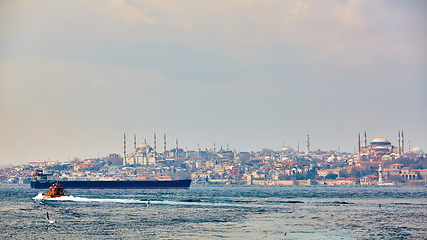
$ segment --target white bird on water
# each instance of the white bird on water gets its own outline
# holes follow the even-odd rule
[[[48,230],[49,226],[57,221],[55,220],[57,219],[51,220],[50,220],[48,212],[46,214],[46,219],[49,223],[47,227],[46,226],[46,230]]]

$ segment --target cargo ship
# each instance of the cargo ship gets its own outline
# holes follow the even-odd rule
[[[47,189],[55,183],[59,184],[61,187],[69,189],[172,189],[188,189],[191,183],[191,179],[179,180],[137,180],[127,179],[105,180],[80,180],[76,181],[66,180],[53,180],[53,172],[48,170],[36,170],[31,180],[30,184],[31,188],[42,189]]]

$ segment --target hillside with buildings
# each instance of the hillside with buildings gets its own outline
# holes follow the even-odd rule
[[[137,147],[136,136],[134,136],[133,150],[128,154],[126,150],[126,138],[124,139],[123,154],[111,154],[107,157],[81,160],[76,158],[69,162],[53,162],[49,161],[31,162],[25,165],[4,167],[0,169],[0,184],[29,184],[34,171],[38,169],[48,169],[54,171],[54,178],[66,180],[121,180],[132,179],[145,180],[156,179],[160,180],[183,179],[191,178],[194,185],[253,185],[286,186],[300,185],[307,186],[352,186],[359,185],[363,186],[380,185],[415,186],[425,186],[427,182],[427,155],[418,147],[411,149],[408,143],[408,151],[404,152],[404,140],[403,133],[398,132],[398,146],[393,146],[390,141],[382,137],[377,137],[368,145],[366,132],[362,143],[359,135],[357,153],[349,153],[333,151],[311,150],[308,134],[304,151],[299,150],[299,143],[296,150],[283,144],[282,149],[278,151],[267,149],[255,152],[238,152],[230,150],[229,147],[216,149],[215,143],[212,149],[185,150],[178,147],[178,139],[174,149],[166,150],[166,138],[164,134],[163,151],[157,152],[156,134],[152,146],[145,141]]]

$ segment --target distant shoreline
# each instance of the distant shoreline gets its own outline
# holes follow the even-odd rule
[[[315,188],[338,188],[342,187],[349,188],[390,188],[397,187],[401,188],[414,187],[418,188],[427,187],[427,186],[423,185],[403,185],[383,186],[373,185],[369,186],[353,185],[341,185],[337,186],[317,185],[312,185],[308,186],[304,185],[279,186],[257,185],[236,185],[216,184],[208,184],[204,185],[191,185],[190,188],[195,187],[207,187],[205,188],[214,187],[246,187],[251,188],[249,187],[262,188],[293,188],[297,187],[298,188],[302,187]],[[26,186],[30,187],[30,185],[28,184],[10,184],[0,183],[0,186]]]

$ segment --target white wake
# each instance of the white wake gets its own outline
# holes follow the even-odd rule
[[[143,201],[131,199],[100,199],[86,198],[70,196],[63,196],[55,198],[50,198],[44,199],[42,193],[39,193],[38,195],[33,198],[33,200],[40,201],[40,200],[55,201],[65,201],[84,202],[103,202],[122,203],[142,203],[147,204],[147,201]]]
[[[257,208],[280,207],[290,207],[286,205],[268,205],[252,203],[224,203],[202,202],[186,202],[165,200],[163,201],[149,201],[152,205],[176,205],[199,206],[224,207],[242,207]],[[56,198],[52,198],[44,199],[42,193],[39,193],[36,197],[32,198],[36,201],[62,201],[85,202],[94,202],[117,203],[128,203],[147,204],[148,201],[144,201],[133,199],[104,199],[88,198],[69,196],[64,196]]]

